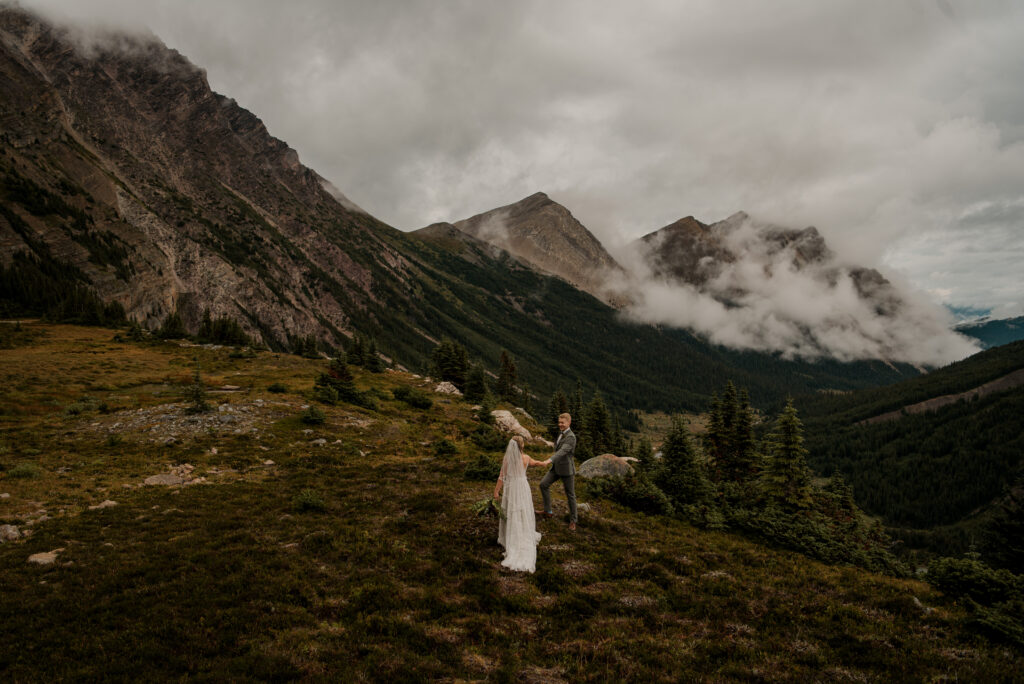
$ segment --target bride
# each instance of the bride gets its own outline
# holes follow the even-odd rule
[[[536,548],[541,536],[536,530],[535,514],[531,490],[526,475],[527,466],[548,465],[550,461],[536,461],[521,451],[525,441],[518,434],[509,441],[494,492],[494,499],[498,499],[504,484],[504,493],[501,500],[502,517],[499,521],[498,543],[505,548],[503,566],[516,571],[535,572]]]

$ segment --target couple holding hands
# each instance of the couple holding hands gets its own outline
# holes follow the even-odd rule
[[[505,550],[502,566],[517,571],[535,572],[536,549],[541,536],[536,530],[536,517],[553,518],[549,487],[558,479],[562,480],[570,511],[569,531],[576,531],[577,510],[574,486],[575,470],[573,457],[577,439],[570,428],[571,415],[563,412],[558,418],[559,435],[556,440],[554,454],[545,461],[536,461],[523,452],[524,440],[518,434],[509,441],[494,492],[495,500],[501,495],[501,516],[499,521],[498,542]],[[528,466],[553,465],[539,484],[543,500],[543,511],[535,511],[530,486],[526,476]]]

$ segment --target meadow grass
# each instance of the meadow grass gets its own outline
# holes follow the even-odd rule
[[[325,423],[310,426],[300,419],[322,362],[263,352],[251,359],[231,359],[230,350],[113,343],[111,330],[60,326],[34,327],[30,345],[0,350],[0,381],[16,390],[0,397],[0,488],[0,521],[33,530],[26,539],[0,544],[0,671],[9,682],[65,679],[419,681],[1013,681],[1024,662],[1021,654],[967,632],[965,610],[924,584],[815,562],[795,553],[768,548],[727,532],[707,532],[667,518],[645,517],[600,500],[571,534],[563,517],[538,523],[543,536],[534,575],[502,571],[494,518],[475,516],[471,504],[491,494],[493,482],[466,480],[462,472],[480,453],[468,435],[478,426],[464,401],[435,394],[431,408],[417,409],[392,398],[395,387],[430,388],[408,374],[355,372],[358,388],[374,392],[378,410],[324,405]],[[196,354],[217,415],[250,409],[258,431],[201,424],[166,446],[158,437],[177,410]],[[206,485],[139,487],[144,478],[188,463]],[[63,548],[53,566],[29,564],[29,555]],[[35,477],[12,476],[25,463],[38,468]],[[155,416],[152,423],[122,429],[138,416]],[[555,486],[556,509],[564,513],[564,500]],[[114,507],[89,509],[110,498]],[[268,391],[277,382],[288,392]]]

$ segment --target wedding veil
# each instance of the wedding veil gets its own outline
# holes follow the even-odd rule
[[[506,482],[512,478],[518,476],[524,476],[526,472],[522,462],[522,457],[519,445],[515,440],[510,439],[505,453],[501,471],[503,479]]]

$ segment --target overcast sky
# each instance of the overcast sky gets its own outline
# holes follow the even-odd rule
[[[297,149],[301,158],[373,215],[403,230],[466,217],[543,191],[566,206],[611,249],[689,214],[710,223],[740,210],[793,227],[816,225],[842,259],[880,268],[951,305],[994,308],[997,316],[1024,314],[1024,14],[1024,3],[1013,0],[635,0],[603,3],[597,0],[408,0],[22,0],[22,6],[93,24],[147,28],[206,70],[212,87],[259,115],[273,134]]]

